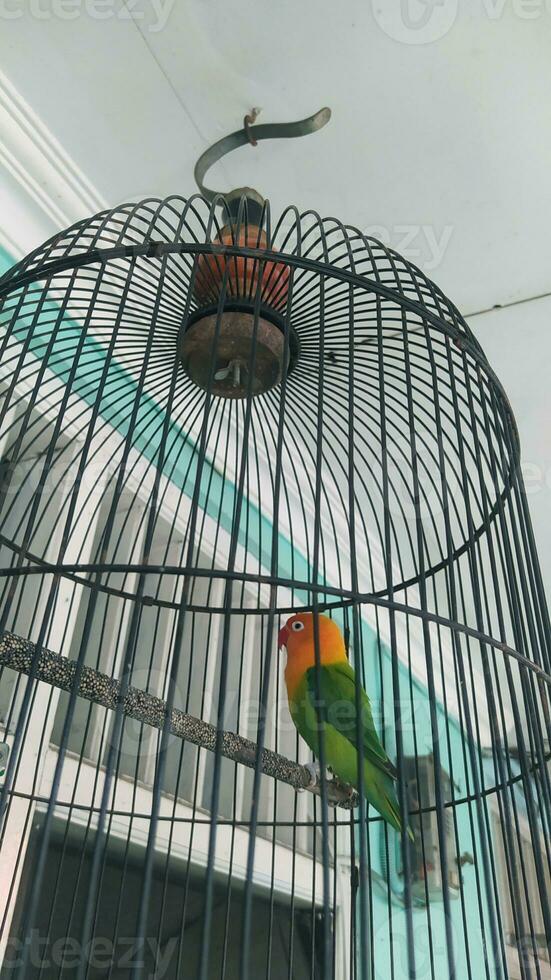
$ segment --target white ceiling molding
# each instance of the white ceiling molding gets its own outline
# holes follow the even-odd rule
[[[0,204],[3,221],[0,231],[0,243],[15,257],[21,257],[56,232],[69,226],[86,215],[95,213],[106,207],[106,203],[92,184],[4,74],[0,71],[0,128],[2,132],[2,141],[0,145],[0,167],[3,174],[3,189],[0,193]]]

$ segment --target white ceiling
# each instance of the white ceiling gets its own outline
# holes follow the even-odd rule
[[[110,205],[147,194],[192,193],[194,161],[210,143],[241,125],[243,116],[254,104],[264,108],[260,121],[288,121],[306,116],[326,104],[333,109],[333,120],[323,132],[302,141],[267,143],[255,150],[245,147],[212,174],[222,190],[249,182],[270,197],[277,210],[291,202],[374,231],[398,248],[413,236],[405,251],[431,274],[466,313],[547,291],[550,286],[547,240],[551,223],[549,101],[551,86],[551,17],[533,1],[524,8],[520,0],[461,0],[426,5],[417,0],[400,0],[412,17],[429,16],[427,27],[408,31],[396,18],[399,0],[301,0],[215,0],[139,0],[130,12],[117,0],[33,0],[42,18],[30,14],[3,23],[0,45],[2,69]],[[411,43],[448,26],[447,34],[431,43]],[[404,42],[387,35],[399,26]],[[448,243],[439,261],[437,243]],[[60,19],[59,11],[74,15],[74,20]]]
[[[466,315],[527,299],[502,313],[473,317],[471,324],[509,390],[530,463],[541,471],[533,510],[548,577],[551,582],[551,489],[550,398],[541,373],[551,354],[548,326],[551,302],[532,298],[551,293],[549,234],[551,226],[551,134],[549,108],[551,85],[551,16],[547,0],[305,0],[136,0],[28,0],[19,8],[15,2],[4,4],[0,36],[0,60],[4,74],[31,109],[24,114],[27,128],[34,113],[67,158],[62,186],[39,176],[33,194],[49,196],[47,233],[30,223],[24,247],[34,245],[65,223],[59,216],[69,211],[72,220],[100,207],[102,198],[111,205],[149,195],[192,194],[194,162],[208,145],[241,125],[244,114],[256,105],[264,108],[259,122],[295,121],[327,105],[334,111],[330,124],[317,135],[291,142],[274,142],[239,150],[209,175],[209,184],[223,190],[249,183],[270,198],[276,211],[291,203],[338,217],[384,239],[429,273]],[[17,177],[0,168],[0,214],[2,187]],[[528,321],[531,341],[523,342]]]

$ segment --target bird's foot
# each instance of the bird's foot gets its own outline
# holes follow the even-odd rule
[[[305,789],[312,789],[321,783],[321,771],[319,766],[316,762],[305,763],[304,767],[308,772],[310,776],[310,780]],[[329,766],[326,770],[326,781],[329,782],[334,780],[334,773]]]
[[[334,779],[335,801],[335,805],[345,803],[350,803],[357,795],[357,791],[352,785],[341,780],[335,776]]]
[[[311,762],[305,764],[303,768],[308,772],[310,777],[309,781],[307,785],[304,789],[311,789],[317,785],[320,777],[320,769],[317,763]]]

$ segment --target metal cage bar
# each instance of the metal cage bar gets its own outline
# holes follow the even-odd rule
[[[217,200],[172,198],[125,205],[81,221],[34,251],[0,279],[0,733],[1,977],[59,978],[69,969],[81,980],[102,976],[326,978],[500,977],[519,980],[550,978],[550,636],[547,606],[519,465],[519,440],[510,404],[483,351],[456,308],[422,272],[381,243],[335,221],[290,208],[275,221],[268,206],[231,205],[232,224],[220,226]],[[319,772],[311,770],[312,752],[293,727],[275,633],[291,617],[313,614],[310,667]],[[347,708],[353,712],[356,773],[328,779],[335,727],[329,718],[322,615],[336,622],[356,680]],[[368,766],[372,745],[363,739],[363,687],[370,697],[374,728],[397,771],[394,827],[380,815]]]

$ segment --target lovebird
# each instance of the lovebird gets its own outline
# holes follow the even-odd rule
[[[358,738],[363,740],[364,793],[367,800],[395,830],[401,831],[400,811],[394,788],[397,772],[380,741],[375,728],[369,698],[361,686],[358,693],[362,712],[358,722],[356,707],[355,673],[348,661],[344,640],[338,625],[327,616],[318,613],[319,635],[319,716],[316,710],[317,696],[313,613],[307,612],[293,615],[279,632],[278,645],[287,649],[285,677],[290,713],[296,728],[316,756],[320,756],[318,730],[322,722],[325,732],[324,745],[326,765],[343,781],[359,790],[359,765]],[[407,830],[410,839],[415,839],[409,826]]]

